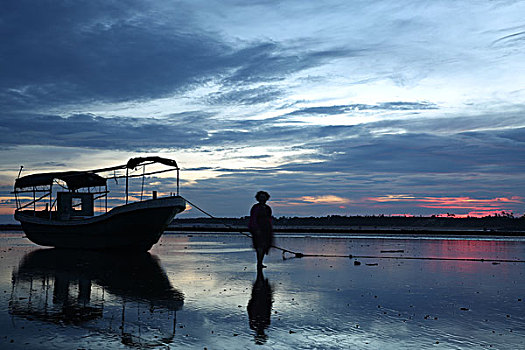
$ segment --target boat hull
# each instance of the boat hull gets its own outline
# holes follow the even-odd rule
[[[127,204],[114,208],[105,214],[93,217],[73,219],[65,221],[42,218],[33,216],[31,212],[20,211],[15,213],[15,219],[19,220],[28,239],[39,245],[60,248],[91,249],[126,249],[148,251],[160,238],[168,224],[172,221],[176,214],[182,212],[185,208],[185,201],[180,197],[174,196]]]

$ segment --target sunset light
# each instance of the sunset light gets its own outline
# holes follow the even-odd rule
[[[371,4],[351,1],[305,2],[298,1],[242,3],[229,1],[208,5],[201,1],[151,2],[139,0],[131,3],[109,2],[104,4],[49,2],[15,2],[0,12],[0,26],[9,34],[2,44],[2,77],[0,84],[2,146],[0,150],[0,197],[8,197],[22,164],[23,174],[105,167],[136,156],[158,156],[175,159],[181,168],[181,192],[218,216],[245,216],[256,191],[264,189],[271,193],[277,215],[301,216],[322,215],[390,215],[398,213],[427,216],[445,214],[482,216],[504,211],[524,215],[524,108],[525,54],[521,31],[524,7],[522,2],[426,3],[383,1]],[[167,172],[145,182],[163,194],[173,192],[173,175]],[[0,222],[11,222],[12,202],[1,202]],[[185,215],[199,215],[194,209]]]
[[[517,204],[524,204],[523,197],[516,196],[508,197],[501,197],[489,199],[479,199],[467,197],[417,197],[410,195],[385,195],[387,196],[365,198],[366,202],[375,203],[381,203],[387,206],[390,202],[395,208],[395,204],[401,202],[409,203],[415,207],[435,209],[439,211],[445,210],[453,212],[459,210],[467,210],[469,213],[462,213],[451,215],[457,217],[465,217],[470,216],[477,217],[495,215],[504,212],[511,212],[510,205]],[[440,216],[452,216],[446,214],[436,213]]]
[[[398,350],[403,349],[525,349],[525,0],[364,0],[217,0],[0,0],[0,286],[0,349],[334,349]]]

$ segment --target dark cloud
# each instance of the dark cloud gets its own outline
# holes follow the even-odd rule
[[[521,155],[525,150],[525,129],[439,134],[434,135],[420,132],[409,132],[398,134],[380,134],[376,130],[404,128],[406,121],[373,123],[364,125],[346,126],[281,125],[263,120],[216,120],[211,114],[194,111],[157,119],[123,118],[104,118],[88,114],[76,115],[66,118],[49,115],[31,115],[0,118],[0,129],[4,136],[0,141],[0,145],[46,145],[139,151],[161,149],[199,149],[206,147],[240,150],[244,147],[284,145],[292,150],[312,150],[309,154],[284,158],[285,165],[268,171],[284,170],[302,173],[343,173],[360,174],[377,173],[400,174],[431,174],[506,172],[510,174],[523,173],[525,169]],[[275,155],[267,154],[244,156],[240,151],[237,157],[248,159],[270,159]],[[223,172],[234,172],[226,166]]]
[[[508,130],[504,130],[498,133],[501,137],[514,141],[521,143],[525,143],[525,128],[515,128],[517,129]]]
[[[273,82],[284,80],[289,75],[310,68],[324,64],[335,58],[345,57],[355,55],[352,50],[311,50],[307,48],[291,51],[279,44],[270,42],[264,42],[252,45],[236,52],[227,59],[237,68],[233,74],[223,80],[224,84],[236,85],[240,83],[250,84],[250,83]]]
[[[162,95],[196,82],[226,65],[224,60],[216,59],[229,49],[203,31],[190,31],[183,29],[187,23],[180,14],[176,19],[180,29],[173,28],[169,25],[147,16],[141,16],[141,11],[149,11],[139,2],[121,2],[89,1],[79,2],[72,6],[68,1],[8,1],[2,3],[0,31],[5,34],[0,56],[2,60],[1,69],[0,97],[3,105],[13,108],[28,108],[35,104],[55,105],[95,100],[102,101],[118,101],[152,97]]]
[[[3,117],[0,121],[0,129],[4,135],[0,142],[7,145],[43,145],[132,150],[167,148],[189,148],[196,145],[196,142],[207,137],[207,133],[197,126],[185,125],[184,120],[178,125],[166,120],[127,118],[106,118],[85,114],[79,114],[66,118],[50,115],[34,115],[11,117]]]
[[[508,46],[517,44],[525,42],[525,31],[519,31],[521,32],[517,32],[506,35],[492,42],[491,46]]]
[[[0,140],[0,147],[7,147],[19,145],[43,145],[141,151],[165,148],[179,148],[192,149],[210,146],[216,147],[236,148],[248,145],[252,146],[273,144],[277,142],[281,144],[295,143],[298,136],[311,137],[324,132],[317,129],[300,126],[283,127],[277,126],[266,120],[218,120],[210,113],[195,111],[175,114],[160,118],[102,117],[90,114],[77,114],[66,117],[51,115],[14,114],[0,117],[0,131],[4,135]],[[270,155],[259,155],[255,157],[264,157]]]
[[[271,158],[271,155],[256,155],[252,156],[243,156],[244,159],[260,159]]]
[[[66,167],[67,165],[67,164],[60,162],[48,161],[44,161],[46,162],[35,163],[31,165],[35,168],[49,168]]]
[[[0,51],[0,102],[5,110],[23,110],[95,101],[114,102],[161,97],[191,88],[213,80],[235,89],[208,97],[211,103],[253,104],[270,101],[281,95],[281,90],[269,87],[253,89],[240,87],[242,84],[280,80],[292,73],[324,63],[331,59],[350,53],[339,50],[327,50],[296,52],[291,53],[279,44],[262,42],[246,43],[240,48],[235,48],[223,41],[218,34],[207,32],[191,21],[192,15],[182,5],[166,19],[150,4],[138,1],[110,2],[96,0],[76,2],[73,7],[69,1],[5,1],[0,6],[0,32],[4,38]]]
[[[212,170],[217,168],[207,167],[196,167],[192,168],[181,168],[185,171],[197,171]]]
[[[416,134],[384,135],[361,135],[358,139],[350,138],[328,142],[321,142],[316,145],[326,154],[330,155],[328,160],[314,164],[299,164],[286,166],[285,170],[304,171],[344,172],[349,171],[353,173],[382,172],[397,174],[412,173],[420,174],[431,173],[506,172],[517,173],[525,171],[525,165],[522,160],[521,154],[525,151],[525,144],[521,143],[511,142],[497,132],[487,132],[483,133],[469,133],[446,135]]]

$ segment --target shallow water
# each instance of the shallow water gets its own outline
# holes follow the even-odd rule
[[[309,257],[283,260],[279,251],[272,251],[265,261],[264,276],[256,274],[253,253],[248,239],[242,236],[185,234],[165,235],[149,254],[114,255],[43,249],[31,243],[18,232],[0,233],[0,348],[19,349],[179,348],[190,349],[350,349],[521,349],[525,343],[525,285],[524,281],[525,263],[452,260],[405,260],[392,257],[405,257],[512,260],[525,260],[525,240],[445,237],[423,239],[394,236],[383,239],[377,236],[311,237],[299,235],[277,237],[277,245],[304,253],[375,256],[371,258],[329,258]]]

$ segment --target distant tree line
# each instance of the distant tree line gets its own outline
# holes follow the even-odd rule
[[[441,228],[454,227],[459,228],[500,229],[525,230],[525,216],[517,218],[504,212],[493,216],[458,218],[453,216],[443,217],[434,215],[429,217],[370,215],[362,216],[353,216],[331,215],[320,217],[290,217],[282,216],[273,218],[273,225],[286,227],[295,226],[339,226],[360,228],[365,227],[426,227]],[[225,224],[235,226],[247,226],[249,217],[245,216],[240,218],[176,218],[173,223],[177,225],[216,225]]]

